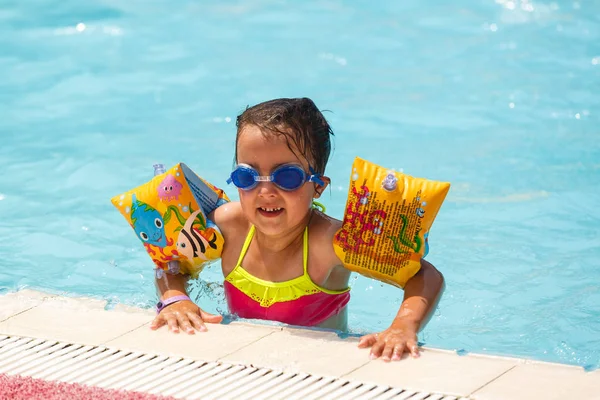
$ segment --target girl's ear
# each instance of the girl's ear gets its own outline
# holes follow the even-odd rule
[[[316,184],[315,185],[315,193],[313,197],[314,198],[319,198],[331,181],[329,177],[322,176],[321,179],[324,183],[324,185]]]

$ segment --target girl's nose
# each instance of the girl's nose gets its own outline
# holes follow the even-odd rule
[[[258,192],[259,196],[274,196],[276,193],[276,189],[275,185],[271,182],[259,182],[256,189]]]

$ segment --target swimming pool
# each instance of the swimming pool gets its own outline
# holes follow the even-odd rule
[[[333,182],[330,195],[322,197],[332,215],[341,219],[352,159],[357,155],[387,167],[403,168],[406,173],[454,183],[431,231],[429,260],[444,273],[448,287],[435,315],[419,339],[430,346],[466,351],[520,356],[597,368],[600,364],[600,200],[600,98],[600,5],[574,1],[471,0],[459,6],[438,0],[429,2],[293,1],[243,0],[230,4],[154,1],[37,2],[35,6],[11,0],[0,5],[0,222],[0,290],[4,292],[26,287],[100,297],[112,302],[149,306],[154,302],[153,272],[144,250],[109,200],[113,196],[150,178],[154,161],[172,165],[182,160],[207,179],[221,186],[232,164],[235,116],[247,106],[274,97],[309,96],[327,113],[336,134],[335,149],[327,171]],[[354,333],[384,328],[391,322],[403,295],[398,289],[359,277],[354,280],[349,323]],[[208,311],[224,311],[219,269],[213,265],[193,291]]]

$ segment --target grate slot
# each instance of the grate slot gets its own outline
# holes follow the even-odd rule
[[[141,374],[136,374],[136,379],[130,379],[129,382],[116,386],[120,389],[129,390],[134,390],[139,392],[143,392],[151,389],[165,382],[170,379],[187,375],[191,371],[201,367],[206,364],[206,362],[182,359],[175,362],[170,360],[157,364],[155,368],[149,368],[148,371],[142,371],[141,376],[138,376]]]
[[[199,383],[191,387],[186,391],[182,392],[181,396],[187,399],[192,399],[197,398],[199,394],[203,398],[217,389],[222,388],[227,388],[228,385],[251,374],[257,370],[257,368],[243,366],[239,366],[230,369],[224,374],[217,376],[213,376],[202,383]]]
[[[67,382],[77,382],[77,377],[82,375],[89,371],[102,366],[113,356],[121,351],[114,349],[101,348],[96,351],[92,350],[93,354],[90,356],[87,351],[82,351],[74,359],[68,359],[69,355],[68,353],[64,355],[61,364],[57,366],[57,369],[53,371],[51,370],[41,374],[38,377],[49,380],[57,380]]]
[[[57,344],[56,342],[41,342],[34,345],[30,345],[35,342],[32,342],[27,345],[21,348],[17,347],[7,354],[3,355],[2,360],[0,363],[0,369],[10,364],[12,369],[18,367],[39,356],[39,354],[44,354],[44,350],[51,348]]]
[[[136,356],[131,358],[131,361],[123,361],[128,357],[124,357],[119,363],[115,363],[106,373],[91,377],[90,379],[86,380],[86,384],[90,385],[99,386],[104,386],[100,384],[112,379],[118,378],[125,372],[131,369],[140,365],[140,364],[145,365],[145,363],[149,362],[153,359],[157,358],[155,355],[139,353]]]
[[[61,362],[77,362],[79,355],[90,351],[94,351],[94,348],[90,346],[75,345],[71,345],[60,343],[61,345],[52,350],[57,350],[43,355],[14,370],[14,374],[22,374],[38,378],[42,378],[41,374],[45,372],[56,371],[60,370],[61,366]]]
[[[156,394],[161,394],[167,396],[179,397],[183,398],[180,394],[183,390],[188,388],[197,382],[215,375],[217,375],[231,368],[231,365],[221,365],[217,363],[210,363],[210,368],[205,368],[198,370],[192,372],[189,377],[183,377],[178,386],[174,386],[173,382],[166,382],[166,390],[154,389],[150,390],[149,393]]]
[[[412,400],[416,392],[410,391],[406,391],[400,388],[391,388],[380,396],[375,399],[380,400],[386,400],[390,399],[401,400],[408,400],[408,399]]]
[[[223,387],[219,390],[209,393],[202,397],[202,398],[207,400],[220,399],[226,395],[232,398],[240,397],[238,392],[250,390],[252,384],[258,382],[263,382],[268,379],[270,379],[269,374],[275,374],[267,369],[258,369],[253,372],[231,384]],[[201,397],[197,396],[191,396],[190,399],[193,400]]]
[[[315,397],[311,394],[320,389],[329,385],[335,381],[336,377],[318,377],[319,379],[313,383],[309,385],[296,385],[292,388],[296,390],[285,398],[292,399],[304,399],[308,397],[312,399]]]
[[[321,377],[309,375],[307,373],[306,378],[302,379],[298,379],[294,378],[286,382],[280,386],[271,388],[264,396],[268,398],[274,397],[276,395],[281,396],[281,398],[287,398],[290,394],[295,392],[298,387],[303,387],[311,385],[321,379]]]
[[[263,381],[259,379],[259,384],[254,384],[249,390],[245,390],[241,393],[237,392],[241,399],[255,399],[257,395],[270,388],[292,379],[298,374],[292,373],[278,373],[274,375],[272,374],[265,375],[268,378]]]
[[[158,393],[195,378],[204,372],[218,367],[218,363],[207,363],[196,361],[181,370],[182,371],[175,370],[167,372],[159,371],[153,375],[151,380],[143,385],[129,390],[135,390],[143,392],[147,392]],[[124,389],[129,389],[130,386],[125,386]]]
[[[349,381],[347,384],[332,392],[327,394],[328,395],[323,396],[322,400],[336,400],[342,398],[342,396],[346,395],[352,392],[355,392],[362,389],[363,384],[355,381]]]
[[[140,375],[141,376],[155,369],[157,364],[164,363],[170,361],[173,365],[182,359],[175,359],[177,358],[170,359],[166,356],[156,356],[144,363],[140,363],[137,365],[131,367],[117,375],[105,380],[103,380],[97,383],[99,387],[116,389],[122,384],[124,384],[128,381],[136,381],[136,376]]]
[[[349,383],[347,380],[339,379],[335,379],[325,385],[321,388],[315,387],[311,392],[309,396],[307,392],[300,392],[289,398],[290,399],[303,399],[307,394],[309,398],[319,399],[323,399],[325,395],[337,390],[341,387],[345,386]]]

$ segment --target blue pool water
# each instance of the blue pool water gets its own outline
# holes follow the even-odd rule
[[[150,178],[154,161],[172,165],[182,160],[207,179],[222,186],[233,161],[234,118],[246,105],[277,97],[309,96],[324,110],[336,133],[335,149],[328,171],[334,185],[324,200],[331,214],[341,219],[352,159],[357,155],[390,168],[400,168],[412,175],[453,182],[452,189],[432,229],[430,260],[445,274],[447,287],[439,308],[420,337],[427,345],[466,352],[513,355],[596,368],[600,363],[600,88],[600,3],[588,1],[469,0],[464,2],[428,1],[292,1],[242,0],[231,2],[76,0],[27,2],[6,0],[0,4],[0,260],[0,292],[27,287],[149,307],[155,300],[151,261],[127,224],[108,199]],[[384,329],[391,321],[403,296],[400,290],[360,277],[354,279],[349,321],[353,333]],[[212,266],[193,290],[201,305],[211,311],[225,311],[218,266]]]

